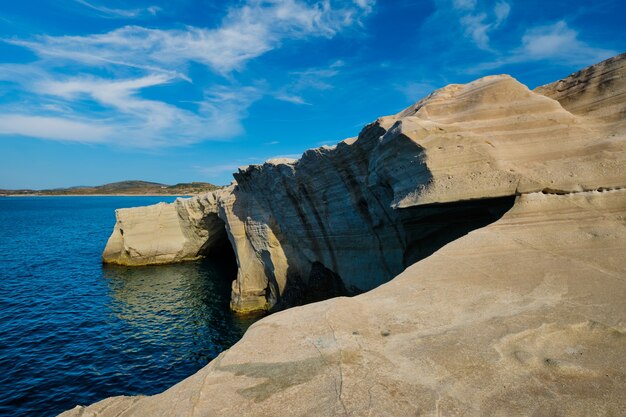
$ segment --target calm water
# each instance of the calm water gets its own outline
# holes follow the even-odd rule
[[[23,416],[53,416],[78,404],[88,404],[113,395],[151,394],[159,392],[197,371],[223,350],[238,340],[251,322],[232,315],[228,309],[230,283],[236,272],[232,262],[203,261],[166,266],[133,268],[101,266],[101,254],[114,224],[114,208],[138,206],[174,200],[168,197],[24,197],[20,198],[0,198],[0,415]]]

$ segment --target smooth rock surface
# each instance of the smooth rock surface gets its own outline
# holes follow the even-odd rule
[[[339,415],[362,416],[527,416],[617,416],[626,414],[626,271],[624,260],[626,244],[626,190],[575,193],[563,195],[536,193],[519,196],[513,208],[496,222],[459,239],[412,266],[389,283],[355,298],[338,298],[277,313],[254,324],[239,343],[221,355],[202,370],[163,393],[150,397],[113,397],[86,408],[78,407],[61,416],[320,416]]]
[[[493,222],[509,209],[515,195],[540,191],[565,193],[626,187],[626,132],[623,116],[626,112],[626,55],[621,55],[533,91],[506,75],[485,77],[465,85],[451,85],[435,92],[394,116],[384,117],[365,127],[357,138],[346,139],[335,146],[307,150],[299,160],[278,159],[239,169],[231,187],[165,206],[119,210],[118,221],[102,258],[106,262],[135,265],[181,261],[201,257],[217,245],[225,245],[224,230],[238,260],[238,276],[233,285],[231,308],[236,311],[269,310],[340,295],[352,295],[375,288],[448,243],[470,231]]]
[[[198,259],[204,254],[204,248],[226,240],[223,221],[217,217],[216,191],[196,197],[187,199],[177,199],[173,204],[161,203],[151,206],[120,209],[116,210],[116,222],[114,230],[103,253],[103,262],[124,265],[141,265],[170,263]]]
[[[395,123],[384,136],[378,149],[381,168],[374,164],[374,172],[393,171],[385,177],[390,179],[394,190],[394,205],[401,207],[534,192],[548,189],[569,192],[624,186],[626,151],[624,130],[593,117],[587,117],[582,111],[578,114],[571,113],[555,100],[531,91],[508,75],[486,77],[465,85],[449,85],[390,119]],[[410,140],[423,149],[412,166],[408,161],[406,171],[396,171],[391,161],[401,140]],[[626,108],[623,90],[605,89],[602,103],[613,106],[618,99],[622,108]],[[429,179],[416,188],[414,178],[420,170],[427,173]],[[626,57],[622,57],[617,72],[624,78]],[[570,97],[569,104],[577,99],[585,96]],[[394,173],[402,173],[403,178],[395,178]]]

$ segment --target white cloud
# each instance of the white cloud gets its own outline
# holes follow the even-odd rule
[[[333,87],[329,80],[339,74],[338,66],[331,65],[327,68],[311,68],[301,71],[294,71],[289,74],[293,79],[293,81],[288,88],[294,91],[301,91],[309,89],[320,90],[327,90],[333,88]]]
[[[529,29],[522,38],[522,44],[517,52],[526,60],[553,59],[564,59],[568,62],[575,63],[588,63],[597,62],[616,54],[618,52],[593,47],[586,43],[578,39],[578,32],[568,26],[565,21],[560,21],[551,25],[541,26]]]
[[[501,25],[508,17],[511,10],[510,4],[504,1],[499,1],[501,2],[497,2],[494,8],[494,12],[496,19],[495,23],[496,27]]]
[[[332,37],[339,31],[357,22],[368,13],[371,7],[337,5],[327,0],[310,4],[295,0],[275,0],[271,1],[249,0],[243,6],[229,10],[220,27],[213,29],[194,27],[167,30],[146,28],[138,26],[126,26],[107,33],[84,36],[40,36],[33,40],[10,39],[5,41],[31,49],[41,56],[81,62],[88,65],[101,64],[123,65],[140,68],[160,68],[166,71],[180,71],[190,61],[202,63],[221,73],[227,73],[241,68],[246,62],[279,46],[283,40],[310,37]],[[364,6],[373,4],[368,0]]]
[[[609,50],[595,47],[579,39],[579,33],[564,21],[559,21],[552,24],[544,25],[528,29],[522,37],[520,46],[514,49],[510,53],[495,61],[481,64],[471,68],[469,72],[475,73],[487,70],[491,70],[506,65],[524,62],[530,62],[543,60],[565,65],[590,65],[616,55],[617,51]]]
[[[489,30],[491,25],[485,22],[488,16],[484,13],[473,15],[472,14],[463,16],[460,20],[461,25],[463,26],[466,34],[472,38],[476,45],[486,50],[489,46],[489,37],[487,33]]]
[[[273,97],[278,100],[287,102],[300,105],[311,105],[311,104],[307,102],[301,97],[297,95],[294,95],[282,93],[278,93]]]
[[[470,38],[480,49],[490,49],[490,32],[500,27],[508,18],[511,8],[510,4],[503,0],[497,2],[491,7],[480,7],[476,0],[452,0],[452,9],[458,20],[466,36]],[[447,1],[440,2],[439,9],[445,12],[449,7],[450,3]]]
[[[66,113],[71,112],[71,108],[68,106],[60,104],[54,103],[42,103],[41,105],[41,109],[47,111],[51,113]]]
[[[102,125],[97,125],[90,122],[84,122],[58,117],[52,117],[34,116],[23,114],[6,114],[0,116],[0,135],[17,135],[63,141],[67,141],[87,143],[98,143],[105,142],[108,135],[111,133],[110,128]]]
[[[454,7],[461,10],[473,10],[476,6],[476,0],[453,0],[453,7]]]
[[[96,3],[85,0],[74,0],[75,2],[92,10],[98,12],[99,16],[110,18],[135,18],[147,14],[154,15],[161,9],[156,6],[151,6],[145,9],[120,9],[110,8],[96,4]]]
[[[290,79],[288,83],[277,90],[273,95],[275,99],[288,102],[299,105],[313,105],[302,96],[314,90],[329,90],[333,88],[330,79],[336,76],[340,73],[339,69],[345,66],[345,62],[341,60],[337,60],[325,67],[315,67],[309,68],[299,71],[293,71],[288,74]]]
[[[372,11],[374,0],[347,2],[331,0],[308,2],[297,0],[247,0],[228,10],[219,26],[214,28],[188,27],[180,29],[154,29],[137,26],[125,26],[106,33],[81,36],[40,36],[30,39],[3,39],[10,43],[28,48],[40,56],[40,61],[27,65],[0,65],[0,77],[29,92],[28,102],[5,103],[0,109],[5,114],[1,134],[22,134],[55,140],[77,140],[105,142],[138,147],[181,145],[207,140],[221,140],[243,133],[242,120],[246,118],[249,106],[265,94],[297,104],[308,104],[297,92],[270,93],[259,87],[238,85],[232,72],[242,69],[248,61],[280,46],[283,41],[316,37],[330,37],[355,24]],[[205,96],[197,102],[149,99],[143,97],[145,89],[162,87],[181,80],[189,81],[191,87]],[[186,74],[190,62],[200,63],[223,75],[231,86],[211,84],[196,86]],[[120,17],[133,17],[143,13],[157,13],[159,8],[133,9],[113,9],[102,6],[100,0],[74,0],[83,6],[98,12]],[[329,73],[302,74],[297,77],[315,88],[329,88],[322,80],[337,71],[329,68]],[[102,67],[119,78],[104,78],[88,74]],[[71,66],[72,78],[59,71],[65,66]],[[16,124],[11,129],[7,112]]]
[[[92,96],[97,100],[105,104],[109,104],[121,108],[131,108],[136,106],[138,100],[132,99],[132,94],[143,88],[160,85],[171,81],[171,77],[161,74],[156,74],[136,79],[118,80],[113,81],[105,79],[92,77],[78,78],[74,78],[64,81],[44,81],[36,84],[35,88],[42,93],[68,98],[84,93]]]
[[[354,3],[367,12],[371,12],[376,2],[376,0],[353,0]]]
[[[184,109],[161,101],[145,99],[139,94],[142,89],[161,86],[174,81],[173,77],[162,74],[151,74],[141,78],[114,80],[92,77],[76,77],[60,80],[45,79],[29,82],[21,80],[23,88],[39,95],[41,116],[28,119],[18,118],[14,129],[10,129],[7,120],[0,134],[19,134],[53,140],[92,141],[104,142],[133,147],[145,147],[182,145],[207,140],[222,140],[243,133],[242,121],[247,115],[247,108],[262,95],[256,87],[231,88],[223,86],[213,86],[211,90],[206,92],[203,100],[195,103],[196,110]],[[75,110],[78,104],[94,103],[99,106],[98,111]],[[27,114],[26,109],[17,109],[16,113]],[[32,113],[38,109],[29,108],[27,112]],[[89,126],[94,126],[93,132],[85,128]],[[80,124],[69,121],[82,119]]]

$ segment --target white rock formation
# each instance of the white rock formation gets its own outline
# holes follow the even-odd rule
[[[209,193],[189,199],[178,199],[172,204],[161,203],[151,206],[116,210],[116,225],[104,251],[103,258],[104,262],[126,265],[162,264],[197,259],[203,255],[205,247],[210,247],[226,238],[223,221],[217,216],[217,206],[216,193]]]
[[[198,259],[217,245],[227,245],[224,228],[238,261],[238,275],[233,287],[231,308],[243,312],[287,306],[299,302],[370,290],[394,277],[411,264],[471,230],[494,221],[510,208],[514,195],[544,190],[565,193],[626,186],[626,149],[624,145],[626,77],[624,54],[575,74],[562,81],[538,88],[534,93],[508,75],[486,77],[465,85],[451,85],[435,92],[394,116],[384,117],[365,127],[357,138],[348,139],[333,147],[323,147],[306,151],[300,160],[281,159],[242,168],[235,175],[236,183],[227,188],[171,204],[117,211],[117,224],[103,255],[104,262],[134,265]],[[500,196],[504,200],[485,201]]]
[[[412,266],[386,285],[354,298],[341,297],[273,314],[253,325],[238,344],[226,351],[199,372],[161,394],[149,397],[117,397],[68,411],[63,416],[285,416],[554,416],[617,416],[626,414],[626,266],[624,259],[626,244],[626,190],[555,195],[536,193],[521,195],[513,208],[498,221],[457,240]]]
[[[356,139],[306,152],[299,161],[276,161],[239,170],[233,186],[208,195],[167,205],[118,211],[118,222],[104,254],[104,261],[131,264],[166,262],[197,258],[216,245],[224,245],[224,228],[238,259],[239,273],[233,285],[232,309],[246,311],[289,303],[290,291],[305,298],[316,288],[329,294],[370,289],[400,273],[395,279],[367,293],[351,298],[341,297],[273,314],[252,326],[241,341],[194,375],[161,394],[149,397],[116,397],[65,412],[62,416],[330,416],[487,416],[611,416],[626,415],[626,112],[626,55],[619,56],[532,91],[508,76],[487,77],[466,85],[452,85],[436,92],[395,116],[382,118],[367,126]]]

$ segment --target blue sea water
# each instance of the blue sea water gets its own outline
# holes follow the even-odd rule
[[[152,204],[161,201],[173,201],[173,197],[21,197],[17,198],[0,198],[0,416],[53,416],[78,404],[86,405],[110,396],[158,393],[197,371],[222,351],[236,342],[254,319],[237,318],[228,308],[231,281],[237,273],[232,260],[209,260],[164,266],[135,268],[102,266],[101,254],[115,222],[114,209]]]

